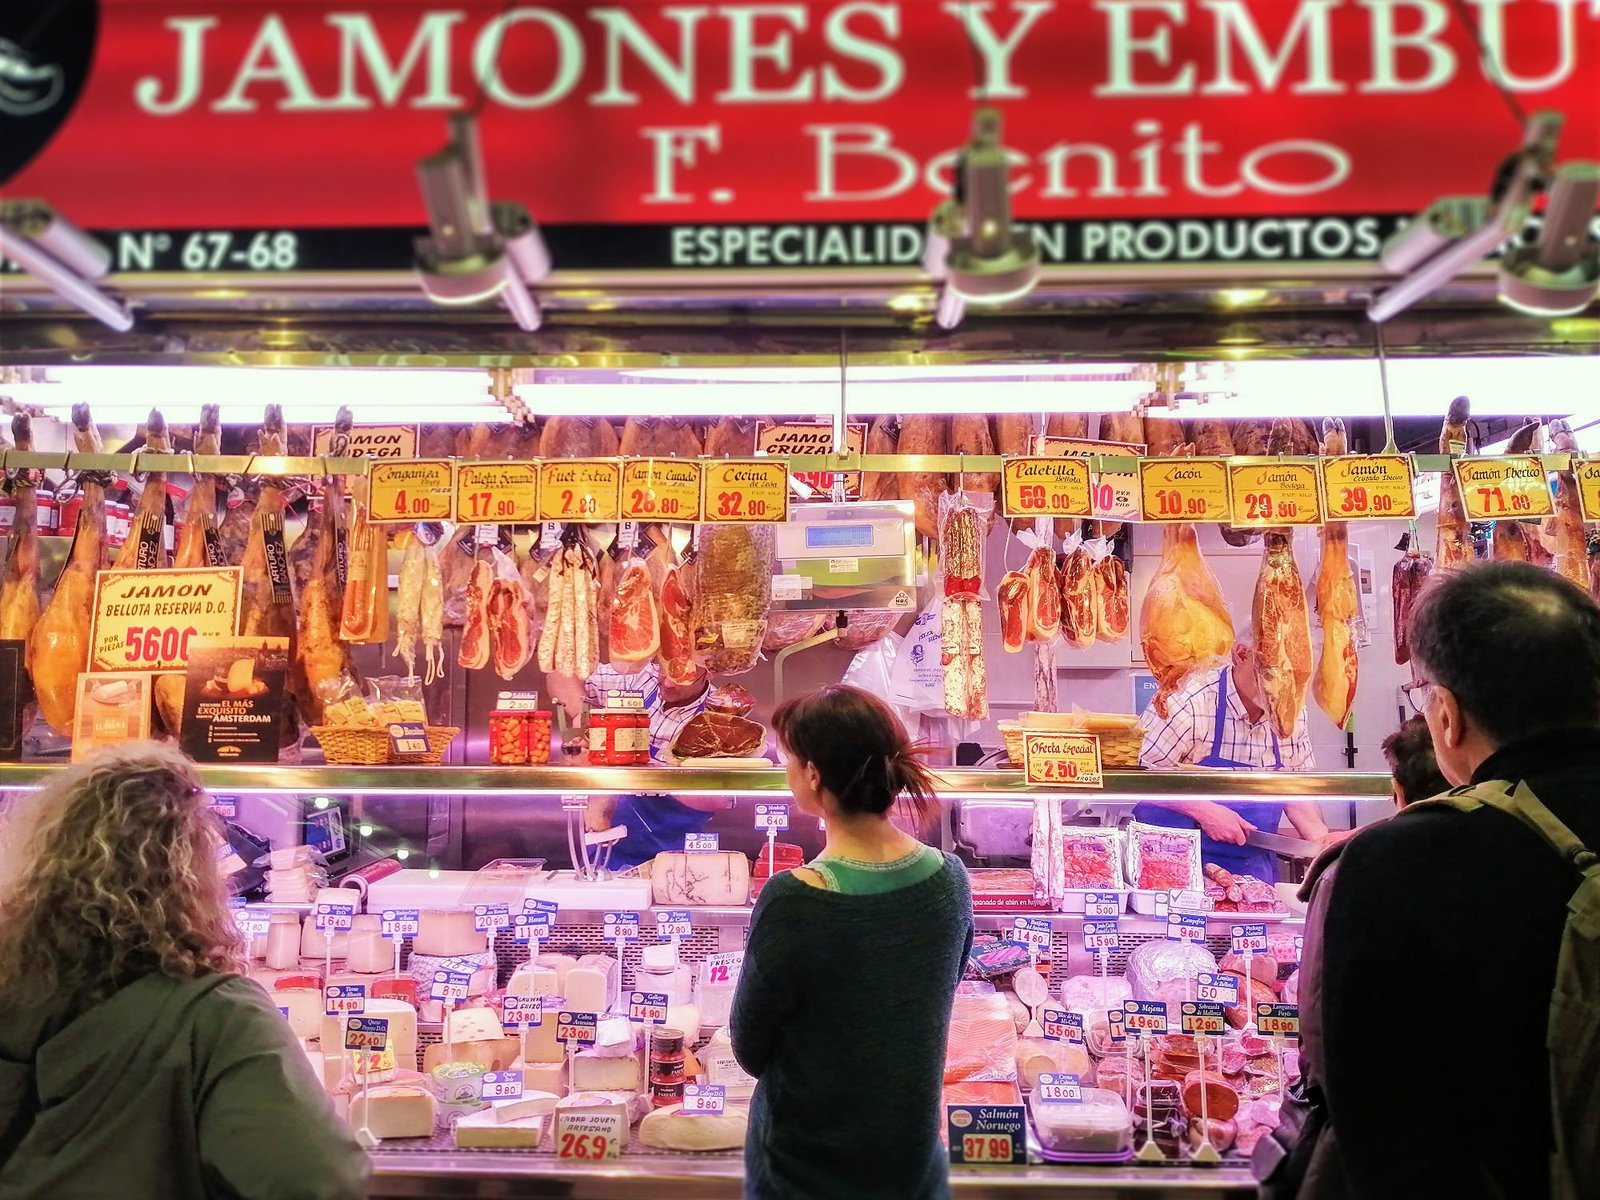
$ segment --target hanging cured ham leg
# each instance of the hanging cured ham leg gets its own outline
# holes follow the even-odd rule
[[[51,598],[29,638],[28,655],[40,711],[51,728],[61,735],[71,735],[76,700],[77,676],[87,668],[96,574],[103,564],[105,536],[105,477],[85,475],[83,479],[82,502],[71,550]],[[74,447],[80,453],[99,454],[104,447],[86,404],[76,404],[72,411]]]
[[[1454,570],[1470,563],[1474,557],[1469,525],[1456,477],[1452,471],[1445,471],[1442,476],[1438,509],[1435,566],[1441,570]],[[1469,452],[1466,423],[1470,413],[1470,403],[1467,397],[1461,395],[1451,402],[1440,434],[1439,453],[1459,455]]]
[[[147,569],[162,569],[169,565],[164,541],[166,506],[166,473],[152,471],[146,478],[137,509],[132,518],[130,535],[121,548],[113,564],[116,570]],[[151,410],[146,426],[144,451],[153,454],[170,454],[171,447],[164,418],[159,411]]]
[[[216,518],[217,496],[214,481],[209,475],[197,475],[193,481],[178,532],[173,564],[175,568],[190,569],[224,565]],[[175,672],[156,676],[153,690],[158,714],[165,728],[175,736],[181,732],[185,677],[183,673]],[[218,405],[203,405],[194,440],[193,453],[198,456],[220,455],[220,411]]]
[[[1313,687],[1315,701],[1336,727],[1343,728],[1350,714],[1357,688],[1358,664],[1352,625],[1358,610],[1357,590],[1349,564],[1348,525],[1344,522],[1330,522],[1322,527],[1322,553],[1315,585],[1317,609],[1323,626],[1323,643]],[[1348,452],[1343,421],[1335,418],[1324,422],[1323,454],[1336,457]]]
[[[0,640],[27,642],[41,612],[40,563],[35,489],[37,472],[16,469],[8,483],[15,508],[6,561],[0,573]],[[31,418],[24,412],[13,417],[12,428],[17,450],[27,452],[33,449]],[[24,716],[22,731],[28,731],[36,711],[36,705],[30,704]],[[31,661],[27,656],[29,647],[24,645],[25,666],[31,674]]]
[[[1545,565],[1549,560],[1549,553],[1538,541],[1536,527],[1522,521],[1503,519],[1495,522],[1491,538],[1491,558],[1496,561],[1519,561]],[[1540,422],[1530,421],[1518,429],[1509,440],[1504,451],[1508,455],[1522,455],[1537,452]]]
[[[357,677],[349,646],[338,636],[344,595],[337,568],[338,541],[346,510],[343,477],[333,476],[326,479],[311,567],[298,608],[297,639],[289,685],[306,724],[322,725],[324,704],[321,685],[346,677]],[[333,456],[342,456],[354,421],[350,409],[341,407],[336,415]]]
[[[1293,552],[1292,530],[1271,528],[1264,533],[1265,549],[1254,596],[1253,615],[1257,638],[1255,654],[1256,675],[1264,695],[1272,725],[1279,738],[1292,736],[1304,707],[1312,669],[1310,622],[1305,591]],[[1274,423],[1270,452],[1277,454],[1289,453],[1291,429],[1289,422],[1281,420]]]
[[[1585,531],[1576,476],[1572,470],[1557,472],[1553,515],[1544,523],[1543,538],[1554,556],[1554,567],[1557,572],[1581,587],[1589,587],[1589,572]],[[1556,453],[1578,453],[1578,447],[1570,426],[1565,420],[1557,420],[1549,426],[1551,449]]]
[[[1193,525],[1177,523],[1164,528],[1162,555],[1141,609],[1141,643],[1147,664],[1157,680],[1158,690],[1153,702],[1157,715],[1167,717],[1167,701],[1193,671],[1225,666],[1234,641],[1234,628],[1220,586],[1202,557]]]
[[[239,623],[241,636],[289,639],[290,661],[294,662],[297,620],[285,538],[286,479],[263,479],[260,498],[253,515],[244,554]],[[284,455],[286,446],[286,431],[280,405],[268,405],[259,437],[259,451],[264,456]],[[280,746],[288,747],[298,743],[299,734],[293,697],[287,695],[278,722]]]

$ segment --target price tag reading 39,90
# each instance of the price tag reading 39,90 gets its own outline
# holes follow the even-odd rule
[[[1329,520],[1413,519],[1416,515],[1411,458],[1404,455],[1374,455],[1325,458],[1321,460],[1326,513]]]

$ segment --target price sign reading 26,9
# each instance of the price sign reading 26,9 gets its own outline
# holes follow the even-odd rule
[[[781,523],[787,520],[788,490],[788,472],[784,462],[768,459],[729,459],[705,463],[702,503],[702,522],[707,523]]]

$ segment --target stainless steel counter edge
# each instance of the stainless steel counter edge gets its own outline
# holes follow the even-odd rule
[[[786,793],[785,773],[778,768],[725,770],[665,767],[563,767],[263,765],[213,765],[200,768],[206,786],[215,790],[264,793],[304,793],[321,791],[373,795],[560,795],[566,793],[671,792],[682,795],[730,795]],[[1094,802],[1172,795],[1261,796],[1325,799],[1387,798],[1391,793],[1389,775],[1376,773],[1170,772],[1106,772],[1104,789],[1051,789],[1027,784],[1019,770],[948,769],[937,772],[939,793],[953,797],[1057,794]],[[0,790],[39,787],[67,765],[60,763],[0,763]]]
[[[463,1153],[384,1152],[374,1151],[374,1174],[367,1193],[372,1198],[458,1197],[532,1198],[562,1197],[571,1200],[738,1200],[742,1195],[742,1169],[739,1159],[721,1156],[696,1159],[687,1156],[632,1154],[612,1165],[566,1165],[548,1156]],[[1041,1200],[1068,1192],[1088,1192],[1097,1200],[1153,1200],[1166,1196],[1195,1200],[1246,1200],[1257,1193],[1247,1167],[1232,1164],[1216,1168],[1126,1166],[954,1167],[951,1173],[953,1194],[963,1200]]]

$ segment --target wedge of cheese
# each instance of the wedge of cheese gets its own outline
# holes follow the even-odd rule
[[[491,1008],[466,1008],[450,1012],[446,1017],[444,1025],[444,1041],[450,1043],[492,1041],[504,1038],[505,1031]]]
[[[681,1105],[671,1105],[653,1111],[645,1116],[639,1127],[640,1142],[649,1147],[679,1151],[710,1151],[735,1149],[744,1145],[747,1122],[746,1110],[729,1106],[722,1115],[705,1114],[691,1115],[683,1113]]]
[[[454,1136],[456,1148],[493,1149],[535,1149],[539,1145],[546,1119],[542,1114],[506,1121],[499,1120],[493,1111],[463,1114],[454,1124]]]
[[[426,1090],[410,1087],[379,1086],[357,1093],[349,1101],[348,1122],[353,1130],[367,1126],[378,1138],[427,1137],[433,1135],[437,1114],[437,1106],[434,1096]]]
[[[561,1097],[555,1093],[525,1089],[520,1098],[492,1101],[490,1110],[499,1123],[510,1123],[524,1118],[542,1116],[554,1111]]]
[[[483,953],[488,947],[488,935],[474,927],[474,914],[470,911],[441,911],[425,910],[419,914],[419,931],[413,942],[413,952],[428,956],[445,957]]]
[[[620,1056],[601,1055],[591,1050],[577,1052],[572,1061],[572,1088],[581,1091],[640,1091],[643,1086],[642,1057],[636,1053]]]

